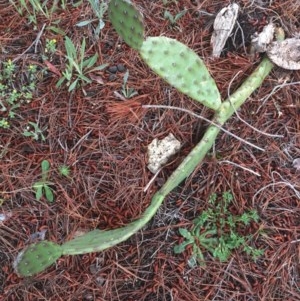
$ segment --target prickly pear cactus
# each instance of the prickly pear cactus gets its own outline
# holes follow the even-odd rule
[[[143,18],[141,14],[133,5],[129,0],[111,0],[109,4],[108,9],[109,17],[113,26],[117,32],[123,39],[128,45],[134,49],[139,50],[143,42],[144,38],[144,29]]]
[[[54,243],[49,241],[42,241],[31,245],[26,249],[21,252],[17,257],[14,263],[14,267],[17,273],[22,276],[31,276],[43,271],[52,264],[59,258],[60,258],[62,254],[62,250],[60,245]]]
[[[221,100],[219,92],[215,82],[209,73],[204,63],[197,54],[185,45],[173,39],[165,37],[148,37],[143,43],[140,52],[141,56],[151,69],[173,86],[178,90],[187,95],[193,99],[214,110],[218,110],[221,104]]]

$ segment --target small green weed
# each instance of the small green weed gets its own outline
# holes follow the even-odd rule
[[[169,21],[171,26],[175,26],[178,20],[181,18],[186,14],[187,10],[183,10],[178,13],[174,16],[167,10],[165,10],[164,14],[164,18]]]
[[[16,1],[12,0],[8,0],[14,7],[18,13],[22,16],[27,16],[29,23],[33,23],[33,24],[37,25],[37,17],[38,15],[42,15],[48,19],[51,19],[53,14],[57,9],[58,5],[58,0],[53,1],[51,6],[49,8],[49,3],[52,3],[49,1],[31,0],[25,1],[27,0],[20,0]],[[60,2],[63,8],[65,6],[65,2],[64,0]]]
[[[30,65],[21,70],[18,69],[20,68],[10,59],[0,64],[0,111],[7,115],[2,118],[0,124],[0,128],[8,128],[10,125],[10,120],[8,119],[13,119],[15,116],[15,110],[25,103],[28,103],[32,100],[34,91],[36,90],[36,86],[39,80],[39,72],[44,73],[45,70],[38,71],[38,67],[35,65]]]
[[[52,60],[53,55],[56,53],[57,49],[57,40],[55,39],[46,39],[46,43],[44,53],[42,56],[43,60]]]
[[[85,75],[87,75],[92,72],[103,70],[108,64],[105,64],[92,68],[96,63],[98,58],[98,54],[95,54],[89,58],[85,58],[86,42],[83,38],[82,42],[79,53],[78,53],[74,44],[69,37],[65,36],[65,48],[67,53],[66,57],[67,61],[66,68],[62,73],[63,76],[60,78],[56,85],[57,87],[61,87],[61,86],[66,80],[67,84],[69,93],[76,88],[80,83],[83,84],[91,83],[93,81]]]
[[[128,88],[127,83],[129,75],[129,71],[127,70],[124,75],[123,80],[122,91],[121,91],[124,97],[128,99],[138,94],[139,93],[132,88]]]
[[[28,126],[26,128],[23,132],[23,136],[27,137],[31,137],[36,141],[40,139],[43,141],[47,140],[46,139],[44,135],[43,136],[43,131],[46,130],[46,127],[42,129],[40,129],[37,123],[32,122],[28,122]]]
[[[56,39],[50,39],[52,40],[46,39],[46,43],[45,52],[50,54],[54,54],[56,51],[57,43]]]
[[[0,128],[4,128],[5,129],[9,128],[9,121],[8,123],[7,118],[1,118],[0,121]]]
[[[96,39],[99,39],[99,36],[102,29],[104,28],[105,24],[103,20],[103,17],[108,8],[108,6],[106,2],[102,1],[99,4],[99,0],[88,0],[88,1],[90,4],[96,17],[95,19],[88,20],[82,21],[76,24],[79,27],[90,25],[96,21],[98,22],[97,26],[94,28],[93,26],[94,31],[94,35]]]
[[[70,168],[68,166],[64,165],[60,166],[59,165],[58,170],[60,175],[68,178],[70,174]]]
[[[33,184],[33,188],[35,191],[35,196],[37,200],[40,200],[43,195],[44,195],[46,199],[50,202],[53,202],[54,200],[54,195],[52,190],[50,186],[49,187],[48,177],[50,166],[50,164],[48,160],[43,160],[41,163],[42,174],[42,178],[40,181],[36,182]]]
[[[181,228],[179,230],[180,235],[185,238],[181,244],[174,246],[174,252],[177,254],[184,252],[185,248],[190,245],[192,246],[192,256],[189,258],[188,263],[190,267],[194,267],[198,264],[204,264],[204,257],[201,248],[203,248],[210,252],[213,256],[221,261],[227,261],[233,250],[243,247],[243,251],[249,255],[255,260],[265,252],[263,251],[252,247],[247,243],[252,239],[252,235],[243,236],[239,234],[238,229],[244,229],[249,225],[251,221],[257,222],[259,218],[257,211],[253,210],[246,212],[239,216],[233,214],[229,211],[228,207],[233,199],[231,192],[224,192],[220,201],[219,202],[216,194],[212,194],[209,200],[210,208],[202,212],[201,215],[194,220],[192,230],[188,231],[187,229]]]

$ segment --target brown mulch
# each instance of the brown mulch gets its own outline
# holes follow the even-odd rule
[[[129,70],[128,86],[139,92],[126,107],[116,95],[122,88],[124,72],[117,73],[113,81],[105,70],[101,74],[103,84],[95,82],[69,93],[66,86],[57,89],[58,74],[49,72],[40,78],[33,101],[19,107],[9,129],[0,129],[0,187],[1,211],[9,217],[0,223],[0,300],[103,300],[188,301],[207,300],[300,300],[300,173],[292,165],[293,160],[300,156],[300,72],[275,68],[259,89],[255,91],[239,111],[239,117],[233,116],[226,125],[226,129],[265,150],[259,151],[224,133],[219,135],[214,148],[192,175],[169,195],[151,222],[142,230],[123,243],[99,253],[63,257],[54,265],[35,277],[21,278],[14,271],[12,265],[15,257],[25,246],[33,233],[46,229],[46,238],[62,244],[80,231],[118,228],[141,216],[154,194],[202,136],[207,126],[205,122],[179,111],[156,109],[143,109],[136,104],[162,104],[186,108],[207,118],[212,118],[212,112],[176,91],[150,71],[135,51],[122,42],[106,19],[99,40],[95,39],[91,27],[76,27],[76,23],[94,16],[87,2],[76,8],[68,3],[69,10],[57,10],[52,17],[71,39],[80,46],[82,36],[86,37],[88,54],[99,53],[98,64],[107,63],[111,66],[121,63]],[[252,33],[260,31],[269,19],[283,27],[288,38],[299,32],[300,3],[292,0],[256,1],[240,0],[241,11],[239,19],[240,28],[227,44],[221,58],[211,59],[210,37],[215,14],[231,1],[171,1],[167,8],[173,15],[184,9],[190,9],[172,28],[163,17],[164,7],[162,1],[134,0],[145,16],[146,31],[148,36],[164,35],[179,40],[193,49],[204,59],[222,94],[226,99],[229,90],[233,92],[258,64],[261,58],[249,56],[249,44]],[[265,233],[254,242],[256,247],[266,250],[256,262],[242,252],[235,251],[228,262],[220,262],[205,252],[206,266],[190,268],[187,263],[190,250],[176,256],[172,249],[180,240],[179,227],[192,227],[192,220],[207,208],[207,200],[213,192],[221,193],[230,190],[235,198],[230,210],[239,213],[256,208],[260,216],[259,228]],[[29,64],[46,67],[41,57],[47,39],[57,39],[58,49],[51,63],[61,72],[65,65],[63,36],[46,29],[40,39],[35,53],[34,48],[21,55],[33,42],[44,24],[49,27],[51,21],[40,15],[36,29],[9,4],[0,4],[0,62],[18,57],[16,63],[20,70]],[[147,168],[147,145],[155,138],[162,138],[171,133],[182,142],[183,148],[162,171],[148,190],[143,190],[153,176]],[[50,177],[55,194],[55,202],[50,203],[43,198],[37,202],[31,185],[40,179],[40,162],[46,159],[51,163]],[[28,122],[38,120],[47,141],[37,141],[21,135]],[[62,165],[70,166],[71,178],[62,177],[56,169]],[[242,119],[261,131],[282,137],[268,137],[250,128]],[[5,112],[0,111],[0,117],[5,117]]]

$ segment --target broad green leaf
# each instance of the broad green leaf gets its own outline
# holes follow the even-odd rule
[[[88,69],[92,67],[97,61],[98,57],[98,54],[96,54],[91,57],[85,60],[84,60],[83,65],[84,69],[86,67]]]
[[[83,27],[95,21],[96,20],[98,19],[94,19],[92,20],[88,20],[82,21],[76,24],[76,26],[81,27]]]
[[[36,200],[40,200],[43,195],[43,185],[41,185],[35,188],[36,189],[36,193],[35,194]]]
[[[77,84],[79,80],[78,78],[69,86],[68,91],[70,92],[75,89]]]
[[[67,34],[60,28],[52,26],[48,26],[47,29],[52,31],[57,34],[64,36]]]
[[[174,246],[173,250],[175,254],[180,254],[184,252],[187,245],[191,244],[187,242],[184,242],[178,245]]]
[[[50,202],[53,202],[54,200],[54,196],[52,190],[48,185],[44,185],[45,195],[46,199]]]
[[[177,14],[176,15],[174,19],[175,23],[177,21],[187,13],[187,10],[184,10],[182,11]]]
[[[79,78],[87,83],[91,83],[92,81],[92,80],[85,76],[86,75],[80,74],[79,73],[78,78]]]
[[[61,77],[56,84],[56,87],[59,88],[65,80],[65,77]]]
[[[67,56],[69,60],[70,58],[74,60],[77,56],[77,52],[75,46],[72,41],[67,35],[65,38],[65,47],[67,52]]]
[[[189,231],[187,229],[183,228],[179,228],[179,231],[180,235],[189,240],[193,239],[193,237]]]
[[[100,71],[104,69],[108,66],[110,65],[106,63],[104,64],[103,64],[91,69],[91,70],[88,71],[88,73],[96,71]]]
[[[49,170],[50,166],[50,164],[48,160],[43,160],[41,163],[42,172],[47,172]]]

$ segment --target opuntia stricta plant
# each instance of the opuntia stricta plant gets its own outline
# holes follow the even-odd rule
[[[113,26],[122,39],[131,47],[139,52],[142,58],[152,70],[174,87],[194,100],[215,111],[213,121],[209,126],[201,140],[171,175],[161,189],[155,193],[148,208],[140,218],[124,227],[112,230],[94,230],[60,245],[49,241],[42,241],[29,246],[21,252],[15,261],[15,270],[22,276],[29,276],[39,273],[51,265],[62,255],[71,255],[98,252],[115,245],[127,239],[147,224],[156,213],[166,196],[186,178],[190,175],[203,159],[212,146],[222,126],[246,100],[254,90],[260,86],[273,67],[273,64],[266,56],[254,71],[236,91],[227,99],[222,102],[216,83],[212,78],[202,59],[192,50],[185,45],[176,40],[165,37],[151,37],[145,38],[143,19],[141,14],[129,0],[111,0],[108,7],[109,17]],[[279,32],[278,39],[283,39],[283,33]]]

